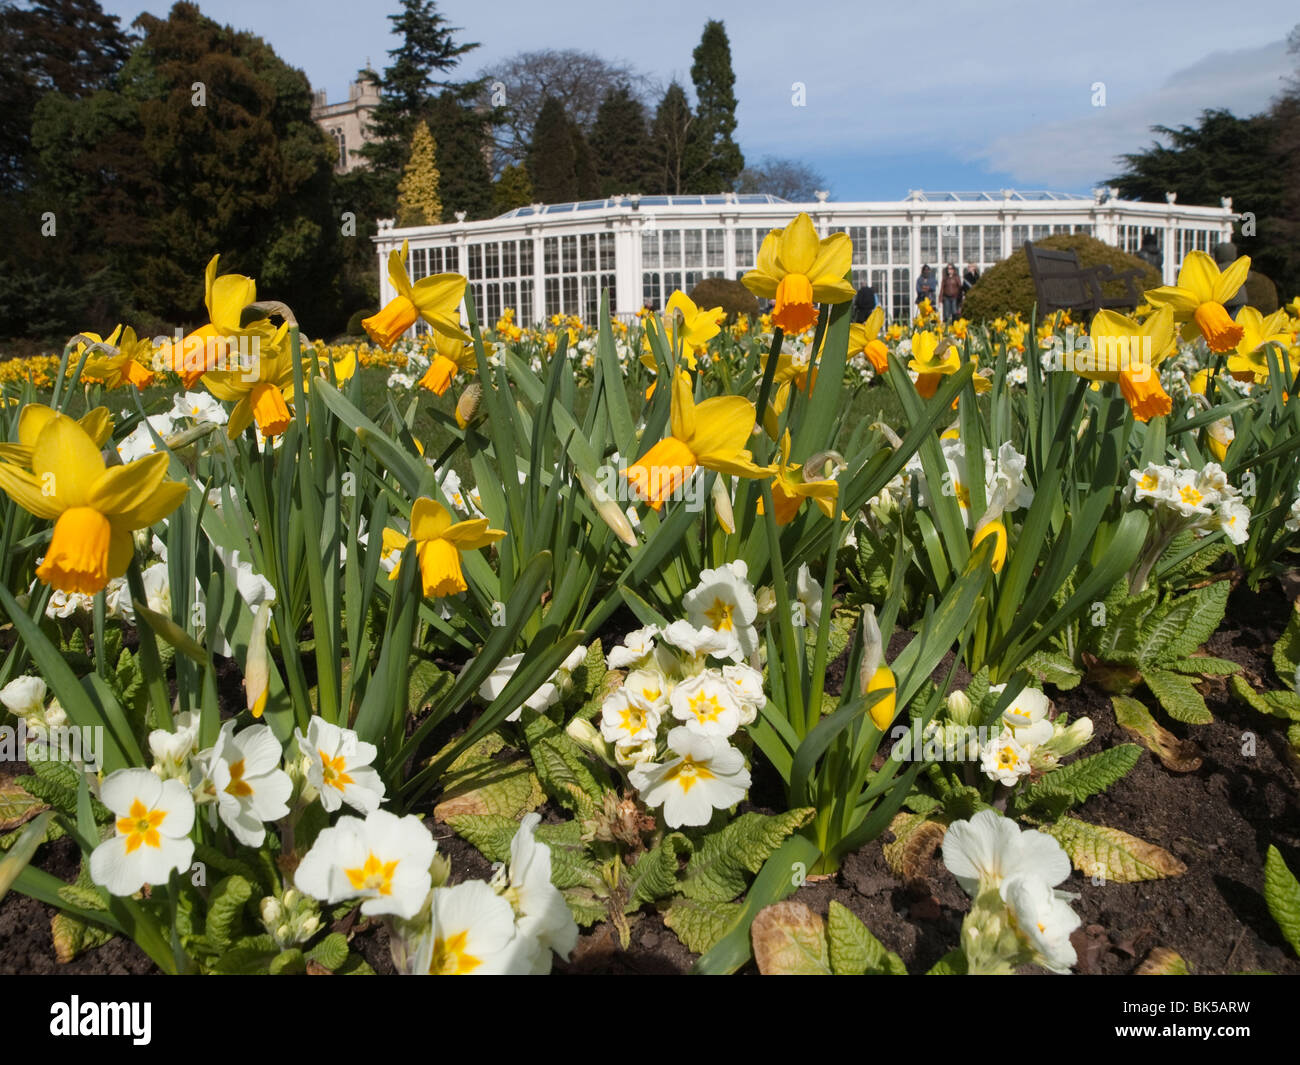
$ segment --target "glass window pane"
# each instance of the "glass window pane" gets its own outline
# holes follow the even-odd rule
[[[749,229],[737,229],[735,234],[736,246],[736,266],[739,268],[750,269],[756,262],[754,236],[754,231]]]
[[[885,264],[890,261],[889,252],[889,228],[884,226],[871,226],[870,231],[870,261],[874,264]]]
[[[544,274],[549,275],[559,274],[559,239],[554,237],[546,237],[543,245],[544,257]],[[549,287],[548,290],[548,307],[549,305]]]
[[[519,270],[520,276],[528,277],[534,273],[534,262],[533,243],[531,239],[527,239],[519,242],[520,262]]]
[[[659,234],[652,230],[643,230],[641,235],[642,247],[642,263],[645,268],[656,268],[660,265],[659,250]]]
[[[581,270],[586,271],[592,271],[596,269],[596,234],[585,234],[580,237],[581,259]]]
[[[933,266],[939,254],[938,227],[934,226],[921,226],[920,231],[920,258],[923,265],[928,264]]]
[[[600,270],[615,270],[615,238],[613,233],[600,233],[599,247],[600,251]]]
[[[504,241],[501,246],[502,250],[501,263],[501,273],[503,277],[517,277],[517,241]]]
[[[903,226],[890,227],[891,243],[891,261],[896,264],[909,264],[911,253],[911,227]]]
[[[481,245],[471,245],[468,250],[469,254],[469,259],[468,276],[470,280],[476,280],[483,277],[483,249]]]
[[[725,231],[721,229],[709,229],[707,233],[706,263],[707,267],[725,267]]]
[[[577,236],[564,236],[562,240],[561,253],[561,266],[564,273],[576,272],[578,268]]]
[[[1002,227],[997,225],[986,225],[983,231],[983,260],[987,263],[993,263],[1001,260],[1003,256],[1002,245]]]
[[[682,262],[681,239],[681,230],[663,230],[661,237],[661,250],[663,266],[680,266]]]

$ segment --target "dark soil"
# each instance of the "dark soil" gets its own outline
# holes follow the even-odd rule
[[[1177,878],[1131,884],[1097,884],[1075,872],[1061,887],[1080,896],[1072,905],[1084,922],[1075,937],[1080,973],[1121,974],[1133,972],[1156,946],[1176,950],[1197,973],[1300,972],[1300,966],[1268,912],[1262,896],[1263,860],[1269,843],[1276,845],[1292,869],[1300,869],[1300,777],[1286,743],[1284,722],[1255,714],[1232,699],[1222,678],[1200,684],[1216,720],[1206,726],[1188,726],[1169,719],[1141,689],[1138,694],[1170,732],[1195,744],[1203,763],[1192,772],[1175,774],[1146,752],[1128,777],[1073,811],[1084,820],[1125,831],[1164,848],[1186,863],[1187,871]],[[879,840],[847,858],[836,875],[808,883],[792,896],[824,915],[832,898],[851,909],[914,973],[923,972],[956,946],[968,899],[935,855],[922,875],[905,884],[885,864]],[[48,907],[12,892],[0,904],[0,973],[128,974],[153,972],[152,962],[132,944],[116,939],[61,966],[54,960]],[[1226,622],[1205,647],[1208,653],[1240,663],[1244,677],[1258,688],[1278,687],[1270,652],[1286,622],[1296,587],[1266,584],[1258,594],[1239,586],[1230,599]],[[623,950],[609,924],[584,932],[570,961],[555,965],[558,973],[649,974],[685,972],[695,960],[654,912],[633,918],[630,949]],[[1057,711],[1092,718],[1096,732],[1084,755],[1132,740],[1115,722],[1109,698],[1086,684],[1066,693],[1049,689]],[[451,859],[453,882],[491,876],[491,864],[445,825],[429,817],[440,851]],[[394,972],[386,931],[376,922],[363,922],[354,928],[353,945],[379,973]],[[43,847],[35,864],[70,882],[78,870],[75,846],[67,839]],[[749,800],[759,809],[781,807],[780,782],[758,764]],[[836,662],[833,689],[842,681],[844,664]],[[542,809],[547,820],[559,819],[550,807]],[[959,669],[959,685],[969,678]]]

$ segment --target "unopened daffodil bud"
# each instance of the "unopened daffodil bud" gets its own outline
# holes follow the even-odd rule
[[[263,601],[259,606],[254,619],[248,647],[244,682],[247,705],[254,718],[260,718],[265,708],[268,693],[269,671],[269,662],[266,644],[266,638],[270,617],[270,601]]]
[[[735,531],[735,523],[730,493],[724,476],[720,475],[714,479],[711,491],[711,497],[715,515],[724,532],[729,535]]]
[[[993,520],[982,524],[977,528],[972,541],[972,551],[984,540],[991,537],[995,539],[991,563],[993,573],[999,573],[1005,562],[1007,551],[1007,536],[1006,529],[1001,520]]]
[[[458,426],[463,429],[467,427],[477,414],[481,399],[483,386],[479,382],[475,381],[466,386],[457,403],[455,414]]]
[[[581,486],[601,518],[622,542],[628,546],[637,546],[638,540],[629,518],[619,502],[610,497],[597,480],[579,469],[578,476]]]
[[[860,690],[864,695],[884,691],[884,696],[871,705],[869,713],[877,727],[884,730],[893,719],[896,711],[896,680],[892,671],[884,662],[883,641],[873,606],[868,605],[863,612],[863,653],[859,676]]]

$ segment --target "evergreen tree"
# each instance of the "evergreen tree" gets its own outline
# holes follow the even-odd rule
[[[419,121],[412,139],[410,155],[398,191],[397,226],[433,225],[442,222],[442,205],[439,196],[439,173],[436,161],[436,144],[425,121]]]
[[[620,193],[649,192],[652,185],[653,160],[645,110],[626,85],[621,85],[607,92],[599,108],[589,141],[600,185],[598,193],[604,197]]]
[[[578,198],[578,184],[576,171],[577,151],[571,123],[560,101],[553,97],[547,97],[543,103],[534,127],[533,138],[527,158],[527,167],[535,196],[539,202],[551,204],[573,201]]]
[[[204,268],[213,253],[222,253],[222,269],[257,276],[260,291],[287,302],[312,333],[327,331],[341,311],[337,288],[340,226],[330,198],[335,147],[311,118],[311,90],[303,73],[286,65],[261,38],[214,23],[190,3],[176,3],[165,20],[143,14],[137,22],[145,36],[119,74],[121,91],[100,91],[80,99],[49,92],[37,106],[32,135],[42,181],[42,198],[57,215],[59,239],[48,243],[76,251],[75,278],[103,271],[94,306],[70,303],[61,310],[67,326],[107,329],[126,318],[145,334],[176,324],[197,323],[203,313]],[[202,100],[196,104],[195,82],[202,83]]]
[[[669,86],[657,109],[651,132],[652,187],[645,191],[655,193],[675,194],[698,191],[688,187],[690,175],[687,169],[698,144],[697,121],[692,113],[683,88],[674,80]]]
[[[493,189],[493,205],[496,214],[503,214],[516,208],[527,206],[534,202],[533,188],[526,168],[518,164],[510,164],[504,168]]]
[[[428,126],[438,146],[440,174],[439,191],[444,219],[450,220],[462,210],[470,221],[490,217],[493,209],[493,191],[489,161],[491,146],[491,115],[477,110],[463,101],[458,91],[446,90],[434,101],[428,113]]]
[[[600,197],[600,183],[590,146],[580,127],[570,120],[569,125],[574,151],[574,180],[575,198],[579,200],[594,199]]]
[[[729,41],[722,21],[711,20],[706,23],[699,45],[694,49],[691,76],[695,89],[697,129],[687,167],[692,192],[715,193],[733,190],[737,179],[744,167],[743,155],[732,137],[736,127],[736,99]]]
[[[463,105],[481,89],[481,81],[459,83],[438,78],[457,67],[462,56],[478,47],[478,43],[457,43],[453,36],[459,29],[448,26],[433,0],[402,0],[402,12],[388,16],[403,44],[388,53],[393,60],[381,77],[372,70],[362,73],[379,88],[380,101],[371,114],[369,123],[373,139],[360,150],[376,171],[396,184],[417,122],[428,114],[437,99],[449,92]],[[446,143],[436,128],[435,136],[439,143]]]
[[[1244,233],[1233,238],[1240,253],[1252,256],[1252,268],[1265,273],[1286,291],[1300,281],[1295,275],[1283,204],[1287,179],[1294,180],[1283,156],[1276,115],[1285,109],[1285,97],[1272,112],[1240,119],[1226,110],[1205,110],[1195,126],[1154,126],[1152,131],[1167,141],[1121,157],[1127,165],[1125,172],[1107,182],[1118,188],[1122,198],[1164,202],[1166,191],[1176,192],[1182,204],[1217,205],[1221,197],[1232,197],[1235,210],[1255,214],[1255,234]]]

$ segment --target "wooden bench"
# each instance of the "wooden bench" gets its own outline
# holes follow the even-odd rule
[[[1073,250],[1052,250],[1036,246],[1027,240],[1023,245],[1035,286],[1039,316],[1058,310],[1087,310],[1093,313],[1106,308],[1131,310],[1142,302],[1143,295],[1139,280],[1146,275],[1142,268],[1133,268],[1118,274],[1108,265],[1084,268]],[[1103,283],[1119,280],[1127,286],[1127,295],[1107,298],[1103,292]]]

